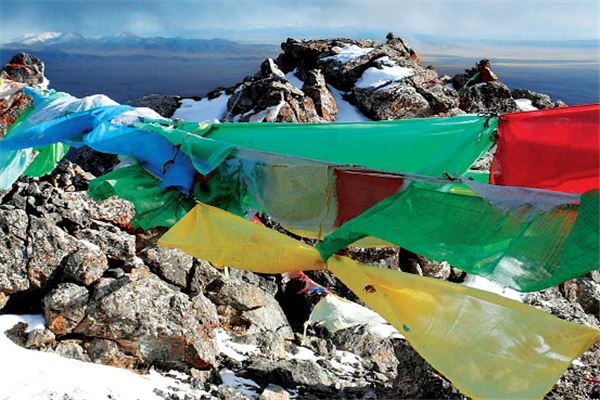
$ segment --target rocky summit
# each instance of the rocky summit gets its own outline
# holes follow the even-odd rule
[[[331,331],[322,326],[305,324],[312,308],[322,295],[299,294],[295,280],[234,270],[222,272],[205,260],[195,259],[180,251],[161,248],[155,243],[165,230],[137,231],[129,224],[134,211],[131,203],[115,197],[94,203],[86,194],[89,180],[112,169],[119,161],[86,148],[72,151],[52,174],[39,178],[22,177],[9,191],[0,191],[0,314],[44,314],[45,324],[34,329],[21,322],[5,333],[17,346],[79,360],[127,369],[140,374],[157,373],[172,380],[172,386],[154,389],[154,394],[165,399],[291,399],[353,398],[360,399],[433,398],[458,399],[467,398],[417,354],[401,335],[379,335],[362,325]],[[424,66],[413,48],[404,40],[390,33],[383,43],[366,40],[286,40],[278,58],[265,60],[255,74],[228,88],[217,88],[207,96],[209,101],[227,95],[223,121],[312,123],[337,121],[342,103],[354,106],[366,118],[376,120],[453,116],[468,113],[503,113],[519,110],[519,100],[527,99],[534,108],[560,107],[564,103],[525,89],[510,89],[500,81],[479,83],[460,91],[470,76],[439,77],[434,67]],[[600,273],[596,272],[548,290],[525,295],[523,301],[567,320],[600,328]],[[366,262],[460,283],[469,277],[446,263],[439,263],[400,249],[354,249],[351,256]],[[573,364],[548,395],[549,399],[599,398],[600,345],[596,345]],[[19,54],[0,72],[0,77],[37,86],[44,83],[44,63],[34,56]],[[5,97],[0,103],[0,136],[32,102],[24,93]],[[132,105],[149,107],[169,118],[179,109],[184,98],[154,95],[130,101]],[[325,271],[306,273],[310,278],[330,291],[359,303],[347,288]],[[77,398],[76,394],[54,393],[56,398]],[[480,161],[480,169],[486,169],[485,159]]]

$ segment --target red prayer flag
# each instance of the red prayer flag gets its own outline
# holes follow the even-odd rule
[[[491,167],[490,183],[498,185],[520,186],[572,193],[581,193],[600,187],[600,104],[593,104],[501,115],[498,130],[498,148]]]
[[[359,169],[343,168],[337,168],[334,170],[336,179],[336,191],[338,203],[338,214],[335,222],[335,226],[339,226],[345,222],[357,216],[382,200],[398,192],[404,181],[402,176],[395,174],[391,174]]]

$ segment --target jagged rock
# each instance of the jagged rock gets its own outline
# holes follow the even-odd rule
[[[77,251],[67,256],[64,268],[65,275],[84,285],[88,286],[99,279],[108,268],[108,264],[107,259],[98,246],[84,240],[80,240],[77,244]]]
[[[217,305],[224,326],[231,328],[238,333],[251,334],[269,331],[278,333],[281,340],[293,337],[292,331],[280,305],[273,296],[253,285],[234,280],[214,279],[205,289],[205,294],[211,301]]]
[[[0,79],[7,79],[37,87],[44,87],[48,84],[44,74],[45,67],[43,62],[38,57],[24,53],[18,53],[4,66],[0,72]],[[0,99],[0,137],[3,137],[10,126],[32,103],[32,100],[22,92],[18,92],[14,94]]]
[[[382,338],[372,333],[363,326],[344,329],[336,332],[332,335],[332,341],[338,350],[349,351],[358,355],[372,364],[376,371],[383,373],[388,373],[395,370],[398,365],[398,360],[394,351],[394,339],[388,338]]]
[[[54,334],[51,330],[44,328],[36,328],[29,332],[27,338],[25,345],[26,348],[43,349],[50,348],[54,348],[56,344],[56,338]]]
[[[557,107],[560,107],[562,102],[561,100],[554,102],[552,101],[550,96],[545,94],[525,89],[513,89],[511,92],[512,97],[515,99],[519,99],[523,98],[526,99],[531,100],[533,106],[539,109],[545,109]]]
[[[26,246],[28,223],[29,219],[25,211],[18,209],[12,209],[0,208],[0,291],[3,295],[3,299],[0,303],[2,309],[8,299],[6,295],[22,291],[29,289],[30,285],[27,273],[27,259]]]
[[[495,114],[515,112],[519,110],[512,96],[510,91],[506,85],[497,81],[493,82],[485,82],[468,87],[460,96],[460,108],[468,113],[491,113]]]
[[[302,90],[305,94],[313,100],[318,115],[328,122],[334,122],[337,114],[337,106],[333,97],[326,84],[325,79],[320,70],[316,69],[307,71],[304,75],[304,83]]]
[[[78,340],[66,340],[59,342],[54,350],[55,353],[63,357],[77,360],[87,362],[91,361],[88,355],[82,346],[82,342]]]
[[[96,363],[112,366],[131,369],[135,367],[137,362],[136,358],[129,356],[123,352],[115,342],[107,339],[93,339],[90,341],[84,343],[84,347],[91,360]]]
[[[285,75],[279,68],[272,58],[269,58],[263,62],[260,67],[259,77],[267,77],[271,76],[278,77],[284,79]]]
[[[274,74],[270,74],[265,77],[260,75],[253,77],[246,81],[231,96],[228,101],[228,120],[258,122],[301,122],[306,123],[323,121],[316,111],[313,100],[284,78]]]
[[[263,391],[260,396],[258,400],[289,400],[290,396],[288,392],[280,386],[272,384],[269,384]]]
[[[29,223],[27,247],[28,268],[28,277],[30,282],[33,287],[39,288],[46,284],[52,278],[63,259],[66,255],[76,250],[76,240],[71,236],[67,234],[51,222],[46,219],[39,218],[32,215],[29,218]]]
[[[268,361],[261,359],[254,359],[244,370],[242,374],[258,382],[263,382],[280,385],[284,387],[294,387],[298,385],[308,385],[326,390],[330,386],[334,385],[334,380],[320,365],[313,361],[307,360],[298,360],[294,359],[288,360]]]
[[[192,268],[194,261],[192,257],[177,249],[168,249],[157,246],[152,246],[146,248],[138,255],[150,269],[164,280],[177,286],[182,289],[186,289],[190,272]]]
[[[44,315],[50,330],[57,335],[65,335],[72,332],[83,319],[85,315],[89,296],[88,290],[84,287],[71,283],[61,283],[54,288],[43,300]]]
[[[152,109],[165,118],[171,118],[172,116],[179,107],[181,103],[181,96],[172,96],[155,94],[151,94],[140,98],[128,101],[126,104],[136,107],[146,107]]]
[[[0,292],[0,310],[1,310],[5,307],[8,302],[10,298],[11,297],[2,292]]]
[[[277,294],[279,288],[274,275],[261,275],[248,271],[230,268],[229,273],[230,278],[236,280],[243,282],[249,283],[253,285],[258,287],[264,291],[274,296]]]
[[[137,269],[119,279],[103,278],[97,283],[89,302],[86,316],[76,329],[76,333],[86,336],[114,340],[127,353],[139,359],[141,363],[161,365],[169,368],[188,366],[200,369],[209,368],[214,365],[217,350],[213,335],[214,328],[218,325],[216,312],[213,305],[200,294],[191,301],[187,296],[173,288],[145,269]]]
[[[75,233],[76,237],[81,240],[85,240],[93,243],[99,246],[102,252],[110,259],[127,263],[131,263],[136,255],[135,236],[123,232],[111,224],[98,221],[92,221],[92,227],[84,229]]]
[[[27,334],[28,324],[23,322],[19,322],[9,329],[4,332],[5,336],[9,339],[14,343],[22,347],[26,344],[28,333]]]
[[[194,259],[194,262],[191,273],[192,274],[189,289],[191,294],[194,295],[203,292],[207,284],[214,279],[221,277],[221,273],[207,261],[199,259]]]
[[[371,117],[378,120],[422,118],[433,116],[433,111],[426,99],[418,93],[416,89],[411,85],[400,83],[394,83],[378,89],[372,88],[355,88],[354,91],[358,104],[362,112]]]
[[[594,271],[588,275],[569,281],[568,281],[558,287],[562,295],[569,301],[578,303],[586,313],[596,316],[597,319],[600,320],[600,271]]]
[[[587,314],[580,304],[576,302],[567,300],[561,293],[557,287],[547,289],[537,292],[527,293],[524,298],[524,302],[542,309],[560,318],[581,324],[600,328],[600,321],[597,317]]]

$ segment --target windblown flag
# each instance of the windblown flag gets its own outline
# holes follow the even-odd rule
[[[600,338],[600,331],[561,320],[535,308],[486,292],[447,282],[365,265],[345,257],[333,256],[325,264],[314,247],[216,208],[199,203],[195,208],[164,235],[159,241],[162,246],[182,249],[192,256],[206,259],[221,266],[227,265],[260,273],[278,273],[327,268],[370,306],[401,332],[424,358],[466,394],[478,398],[541,398],[552,386],[572,361]],[[453,349],[461,354],[460,364],[448,349]]]
[[[456,183],[452,184],[428,183],[415,181],[397,194],[387,198],[331,233],[317,246],[325,260],[344,247],[367,236],[379,238],[434,260],[445,261],[468,273],[484,276],[503,285],[522,291],[533,291],[550,287],[600,268],[599,208],[600,202],[597,189],[579,196],[528,189],[495,187],[495,196],[484,197],[490,194],[483,192],[481,197],[468,186]],[[472,188],[490,187],[469,183]]]
[[[491,168],[490,179],[491,184],[528,187],[573,193],[583,193],[589,190],[600,188],[600,104],[593,104],[502,115],[498,128],[498,148]]]

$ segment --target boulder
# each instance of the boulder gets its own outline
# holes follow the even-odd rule
[[[519,111],[516,103],[513,98],[509,89],[506,85],[498,81],[492,82],[485,82],[468,87],[460,96],[460,108],[467,113],[474,113],[497,114],[514,112]]]
[[[234,280],[214,279],[205,289],[205,294],[217,307],[223,325],[236,333],[249,334],[260,334],[266,332],[277,332],[280,340],[293,338],[293,334],[288,322],[279,304],[272,295],[251,284]]]
[[[54,350],[55,353],[63,357],[77,360],[86,362],[90,362],[91,360],[86,352],[82,346],[82,342],[78,340],[65,340],[60,342],[59,342]]]
[[[302,90],[305,94],[313,100],[317,113],[324,121],[331,122],[335,121],[337,113],[337,106],[333,97],[327,86],[325,79],[320,70],[316,69],[307,71],[304,75],[304,83]]]
[[[36,87],[46,88],[48,82],[44,75],[45,67],[41,59],[35,56],[24,53],[18,53],[4,66],[0,72],[0,79],[6,79]],[[0,99],[0,137],[3,137],[10,126],[32,103],[31,98],[21,92],[18,92]]]
[[[77,251],[67,256],[64,266],[64,272],[66,276],[81,284],[88,286],[98,280],[108,268],[108,263],[107,258],[101,251],[99,246],[81,239],[77,244]]]
[[[203,370],[214,366],[217,351],[213,332],[218,323],[214,306],[200,294],[192,300],[145,269],[136,269],[120,278],[103,278],[96,284],[88,305],[86,316],[76,329],[76,333],[88,337],[102,338],[114,341],[127,353],[137,358],[139,362],[151,365],[159,365],[169,368],[181,368],[186,365]]]
[[[128,101],[126,104],[135,107],[146,107],[152,109],[165,118],[170,118],[181,105],[181,96],[173,96],[156,94],[152,94],[140,98]]]
[[[563,102],[560,100],[553,102],[549,95],[525,89],[513,89],[511,92],[512,97],[515,99],[526,99],[531,100],[533,106],[539,109],[546,109],[551,108],[558,107],[562,106]]]
[[[61,283],[54,288],[43,300],[43,308],[44,314],[48,327],[54,334],[61,335],[65,335],[71,333],[83,319],[85,315],[89,298],[89,292],[85,287],[70,283]]]
[[[389,338],[383,338],[372,333],[365,326],[359,326],[340,330],[334,333],[331,340],[337,349],[351,352],[358,355],[371,364],[370,368],[382,373],[389,373],[396,370],[398,366],[398,360],[395,353],[394,346],[395,339]]]
[[[193,258],[182,251],[177,249],[168,249],[155,245],[143,249],[138,255],[149,268],[156,274],[164,280],[179,287],[184,290],[187,288],[189,276],[191,272],[194,262]]]

